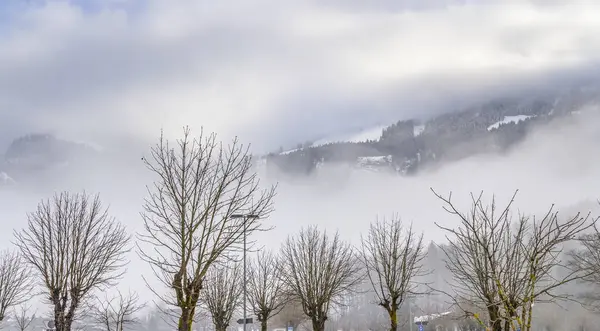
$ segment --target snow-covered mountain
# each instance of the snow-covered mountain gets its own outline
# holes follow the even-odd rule
[[[329,144],[334,143],[347,142],[360,143],[379,140],[384,129],[390,125],[376,125],[376,126],[358,129],[359,130],[353,130],[341,135],[336,136],[328,137],[315,141],[311,146],[320,146]]]
[[[373,171],[389,171],[405,175],[412,174],[425,167],[459,159],[481,153],[494,153],[507,151],[513,146],[524,139],[531,130],[553,121],[574,116],[586,111],[596,111],[594,106],[600,104],[600,86],[586,86],[564,90],[554,91],[534,96],[496,99],[457,111],[450,111],[422,122],[408,119],[385,125],[377,125],[318,139],[311,143],[299,144],[293,148],[269,154],[263,163],[280,171],[291,173],[309,173],[328,163],[344,163],[353,165],[358,168]]]

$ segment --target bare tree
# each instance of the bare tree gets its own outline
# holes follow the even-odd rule
[[[31,296],[34,285],[34,277],[32,277],[31,270],[21,254],[5,250],[0,253],[0,322],[4,319],[7,309],[23,303],[28,300]]]
[[[600,313],[600,230],[594,225],[593,232],[582,235],[579,241],[581,247],[568,252],[571,259],[571,265],[578,270],[585,274],[583,281],[587,287],[584,293],[579,294],[581,301],[587,309],[595,313]]]
[[[405,299],[410,295],[418,294],[418,278],[428,274],[424,268],[423,261],[427,255],[423,243],[423,235],[417,236],[412,229],[412,225],[408,228],[404,228],[400,219],[396,215],[391,221],[376,221],[371,224],[367,237],[362,239],[362,259],[367,271],[367,275],[377,299],[377,304],[385,309],[389,316],[390,322],[390,331],[396,331],[398,327],[398,311]]]
[[[248,295],[251,307],[258,320],[261,324],[261,331],[267,331],[267,323],[270,318],[280,312],[285,305],[287,300],[285,293],[285,284],[282,278],[278,275],[280,268],[280,261],[272,252],[264,251],[260,251],[254,260],[250,260],[248,271]]]
[[[52,200],[42,201],[35,212],[28,214],[28,226],[20,231],[15,231],[15,243],[21,251],[26,261],[33,266],[45,288],[47,297],[52,305],[56,331],[70,331],[76,314],[93,289],[114,285],[124,272],[130,237],[122,225],[109,216],[108,209],[103,208],[98,195],[92,197],[85,194],[70,194],[66,192],[55,195]]]
[[[264,230],[262,219],[268,216],[272,210],[275,187],[265,190],[259,190],[259,181],[253,170],[249,150],[235,140],[228,146],[218,143],[214,134],[192,138],[189,129],[185,127],[183,137],[172,147],[162,135],[158,143],[151,151],[151,159],[143,159],[147,167],[157,178],[153,186],[148,188],[149,196],[146,200],[142,215],[146,233],[139,235],[140,242],[148,244],[155,249],[145,249],[139,246],[139,255],[151,265],[157,278],[171,291],[165,296],[158,293],[157,289],[150,288],[164,302],[180,309],[178,331],[191,331],[197,305],[206,275],[210,267],[227,253],[240,250],[244,232],[249,236],[254,232]],[[260,216],[260,218],[231,217],[235,214]]]
[[[282,257],[285,262],[282,269],[282,275],[290,291],[300,302],[305,313],[312,323],[313,331],[324,331],[330,308],[332,304],[340,304],[345,294],[353,292],[363,279],[363,273],[362,266],[358,257],[351,245],[341,241],[337,232],[332,239],[324,232],[319,231],[316,227],[310,227],[300,231],[299,235],[288,237],[282,248]]]
[[[25,331],[29,327],[33,320],[35,313],[32,315],[29,314],[30,306],[24,305],[25,304],[21,305],[18,311],[15,308],[15,313],[14,311],[16,323],[19,329],[19,331]]]
[[[139,298],[138,294],[134,292],[130,292],[124,295],[122,292],[118,291],[117,295],[111,296],[106,295],[102,298],[96,296],[89,308],[89,315],[95,322],[104,327],[106,331],[121,331],[125,330],[130,326],[139,323],[139,319],[134,315],[146,306],[139,303]]]
[[[489,324],[494,331],[520,330],[525,331],[531,330],[534,302],[552,302],[565,296],[557,292],[558,288],[583,276],[579,271],[568,267],[561,258],[562,247],[565,243],[575,240],[581,233],[594,226],[597,220],[588,221],[590,217],[582,217],[578,214],[561,222],[553,205],[541,219],[520,214],[517,219],[513,220],[511,210],[517,191],[504,208],[497,208],[494,197],[489,205],[484,204],[481,194],[477,196],[471,195],[472,204],[469,213],[462,213],[454,206],[450,195],[447,199],[434,192],[444,203],[444,209],[459,219],[459,226],[452,228],[437,225],[448,233],[449,245],[444,250],[446,257],[446,266],[454,274],[454,281],[451,285],[455,293],[455,302],[469,315],[473,316],[483,324]],[[485,318],[474,312],[480,309],[488,313]],[[474,308],[465,308],[469,305]]]
[[[238,263],[230,263],[224,266],[214,265],[208,272],[205,283],[205,287],[202,292],[200,298],[200,302],[210,314],[216,331],[226,331],[232,318],[233,314],[240,304],[243,290],[242,275],[241,269]]]

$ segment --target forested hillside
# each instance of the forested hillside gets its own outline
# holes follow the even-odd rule
[[[415,120],[401,120],[383,129],[378,139],[359,142],[335,142],[322,145],[306,143],[293,150],[277,153],[272,153],[266,157],[268,165],[286,173],[307,174],[315,170],[322,164],[340,162],[347,163],[372,170],[395,172],[404,175],[413,174],[424,168],[482,153],[501,153],[510,149],[534,129],[552,121],[562,121],[583,111],[591,111],[600,99],[600,88],[578,88],[529,98],[511,98],[494,100],[468,108],[449,112],[422,122]]]

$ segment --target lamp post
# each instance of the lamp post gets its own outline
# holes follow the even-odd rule
[[[412,313],[412,308],[411,299],[412,299],[409,295],[408,301],[409,315],[409,319],[410,331],[413,331],[413,327],[414,319]]]
[[[230,215],[231,219],[243,219],[243,280],[243,331],[248,331],[246,330],[247,320],[247,275],[246,256],[247,234],[247,219],[257,219],[260,217],[255,214],[234,214]]]

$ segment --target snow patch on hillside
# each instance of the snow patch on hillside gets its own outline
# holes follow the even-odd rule
[[[356,165],[357,167],[365,170],[376,171],[380,171],[384,169],[392,166],[392,162],[393,158],[392,155],[381,155],[383,156],[359,157],[357,158]]]
[[[328,144],[332,143],[347,142],[355,143],[366,142],[372,140],[376,141],[380,139],[383,131],[389,125],[380,125],[375,127],[363,129],[356,132],[339,135],[340,136],[329,137],[315,141],[312,146],[319,146]]]
[[[375,165],[391,163],[392,161],[392,155],[386,155],[384,156],[380,156],[362,157],[358,157],[357,160],[357,164],[360,165],[364,165],[377,164]]]
[[[415,125],[413,131],[414,137],[416,137],[422,134],[425,129],[425,125]]]
[[[522,121],[526,121],[528,119],[533,117],[534,116],[522,115],[518,115],[514,116],[505,116],[504,119],[493,124],[488,127],[487,130],[490,131],[497,129],[502,125],[508,124],[511,123],[517,124]]]
[[[279,155],[285,155],[290,154],[299,150],[301,149],[296,148],[294,149],[289,150],[279,153]]]

